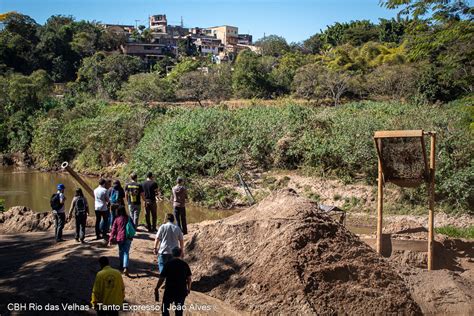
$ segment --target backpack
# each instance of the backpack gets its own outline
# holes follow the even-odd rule
[[[83,213],[85,212],[86,208],[86,206],[85,201],[83,197],[78,197],[78,199],[76,201],[75,206],[76,214]]]
[[[140,194],[139,187],[140,189],[139,185],[129,185],[128,188],[130,198],[130,202],[134,204],[138,202]]]
[[[61,209],[63,205],[61,203],[60,194],[58,193],[56,193],[51,196],[50,203],[52,210],[57,211]]]
[[[114,189],[111,189],[110,194],[110,198],[109,196],[110,203],[115,204],[117,204],[119,199],[119,191]]]
[[[133,238],[136,234],[136,230],[132,222],[130,216],[126,225],[125,231],[127,240],[128,239],[133,239]]]

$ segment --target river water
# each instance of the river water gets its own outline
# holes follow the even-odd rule
[[[7,209],[13,206],[26,206],[37,212],[41,212],[50,211],[50,199],[52,194],[56,192],[56,185],[60,183],[64,184],[66,188],[65,193],[66,198],[70,202],[74,194],[75,188],[79,187],[75,180],[66,172],[44,172],[28,169],[17,169],[7,166],[0,166],[0,199],[5,199],[5,208]],[[235,213],[235,210],[217,210],[188,205],[187,208],[187,217],[188,223],[194,223],[206,220],[213,220],[227,217]],[[172,207],[170,202],[158,202],[158,221],[161,222],[166,213],[172,212]],[[89,177],[81,177],[93,188],[97,187],[97,178]],[[93,199],[86,194],[89,205],[93,205]],[[67,201],[66,206],[68,212],[70,204]],[[142,211],[141,217],[144,217],[144,211]]]

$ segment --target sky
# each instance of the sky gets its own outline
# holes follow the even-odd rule
[[[379,0],[0,0],[0,13],[11,11],[16,11],[30,16],[42,25],[52,15],[72,15],[78,20],[93,20],[111,24],[147,25],[149,15],[158,14],[167,14],[168,24],[180,24],[182,16],[185,27],[205,27],[221,25],[230,25],[239,27],[239,33],[251,33],[255,40],[266,35],[275,34],[285,37],[288,42],[298,42],[304,40],[335,22],[347,22],[352,20],[365,19],[377,22],[379,18],[388,18],[395,17],[397,12],[380,7]]]

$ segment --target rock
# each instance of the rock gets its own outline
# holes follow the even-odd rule
[[[54,229],[54,215],[50,212],[35,212],[29,208],[24,206],[17,206],[9,208],[9,210],[0,214],[0,233],[5,234],[10,234],[40,231],[45,231]],[[75,229],[75,220],[71,220],[66,223],[64,230],[71,230]],[[92,228],[95,224],[95,218],[90,216],[87,218],[87,226]]]

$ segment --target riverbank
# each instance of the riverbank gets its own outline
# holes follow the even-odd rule
[[[311,178],[333,179],[349,185],[375,184],[377,160],[372,137],[375,130],[412,129],[436,130],[438,134],[436,185],[437,207],[449,212],[468,213],[473,207],[471,153],[468,149],[474,140],[469,128],[470,121],[469,100],[461,100],[440,106],[386,102],[360,101],[329,108],[315,107],[289,100],[279,105],[256,104],[245,107],[214,106],[194,108],[184,107],[152,108],[137,104],[116,104],[101,100],[76,100],[73,107],[57,107],[47,115],[36,117],[34,126],[29,130],[31,140],[21,152],[29,153],[29,160],[36,168],[55,169],[64,161],[68,161],[77,172],[126,179],[131,171],[137,172],[141,178],[150,170],[154,172],[159,185],[167,196],[177,176],[188,178],[191,200],[205,207],[230,208],[248,203],[246,196],[239,190],[235,175],[241,173],[252,189],[260,189],[258,182],[270,188],[272,184],[263,178],[264,174],[276,172],[292,173],[296,170]],[[405,202],[407,211],[424,208],[426,195],[423,189],[411,190],[399,189],[399,202]]]

